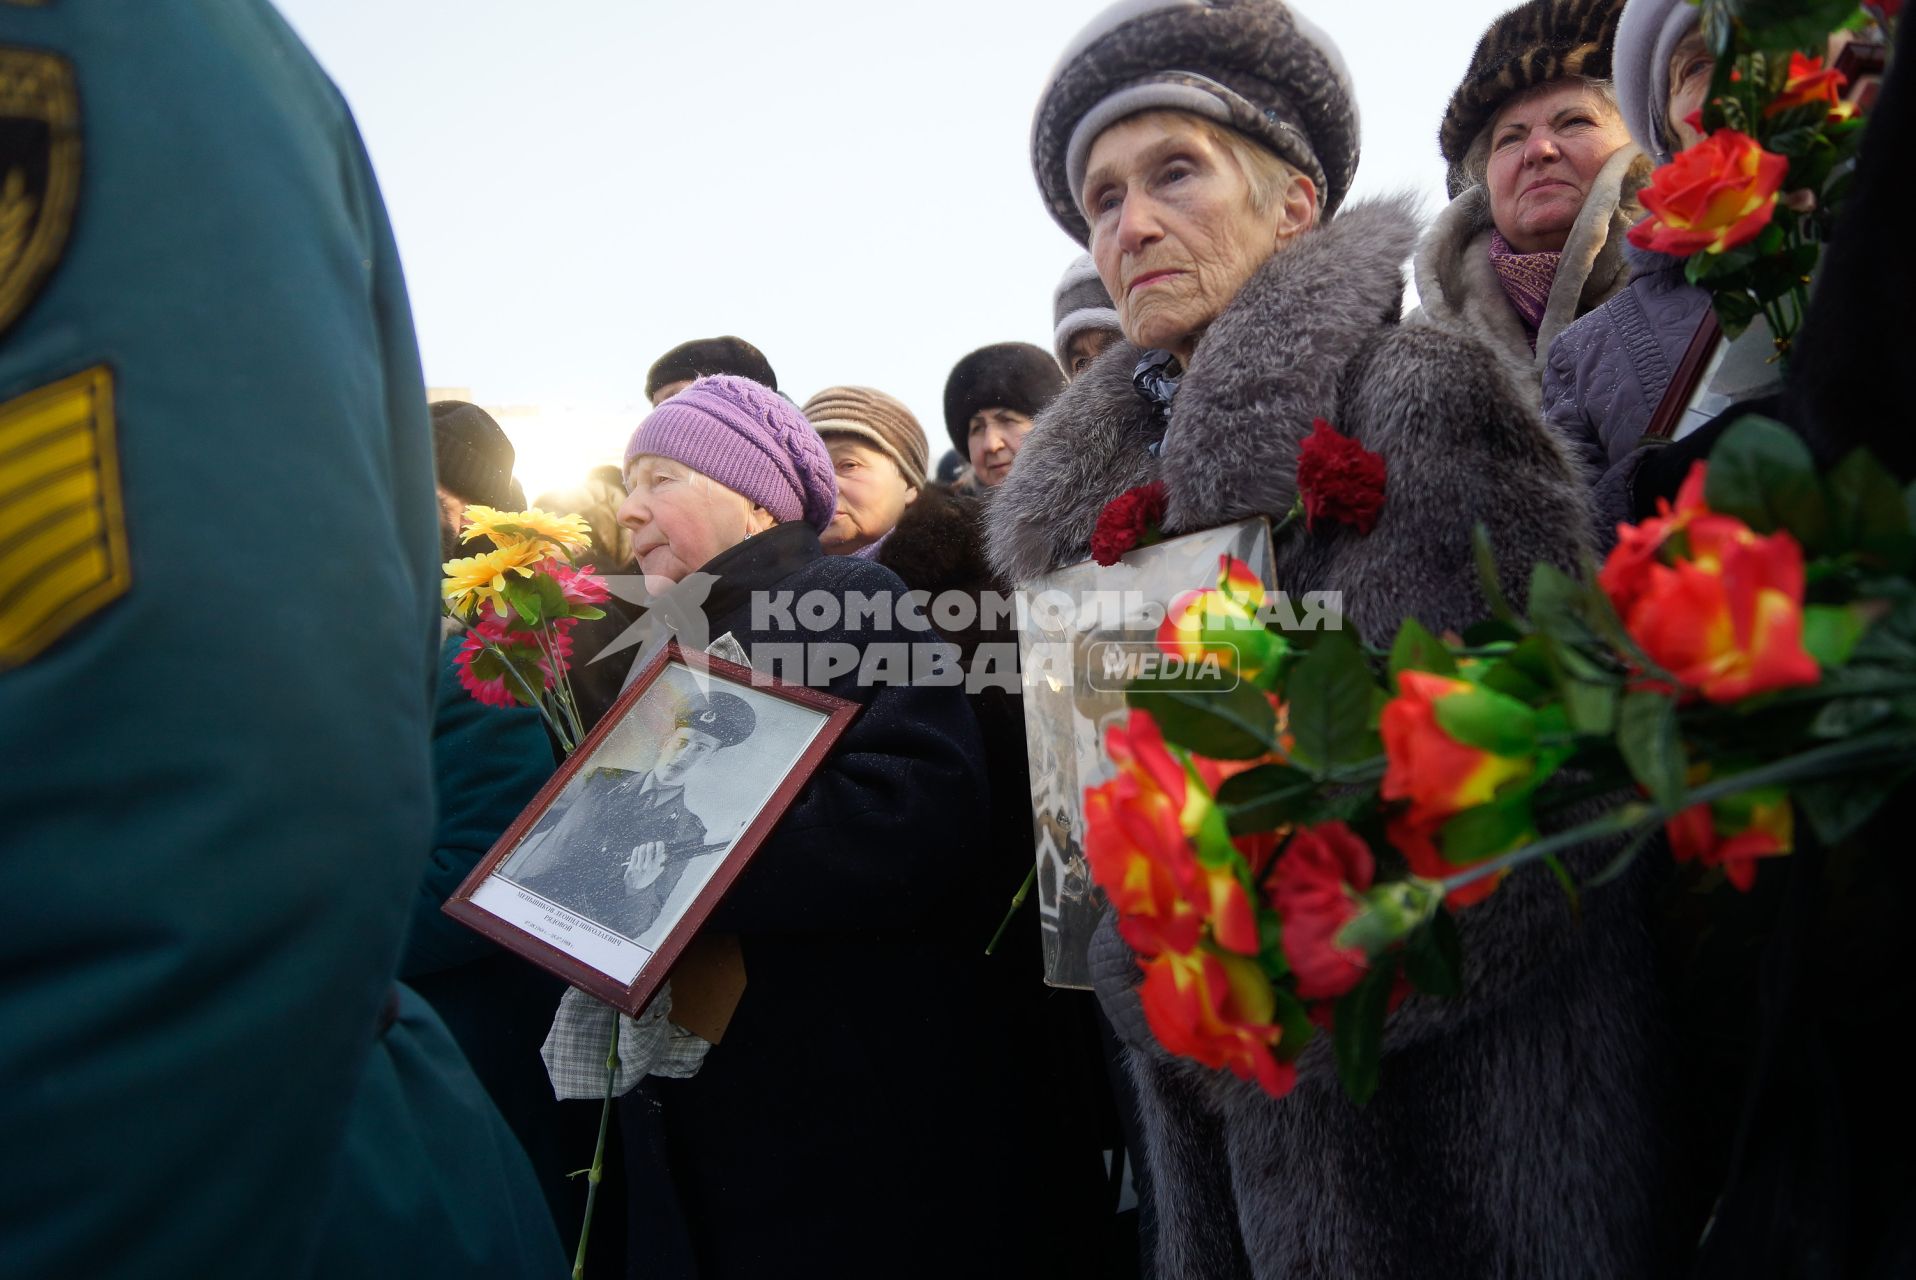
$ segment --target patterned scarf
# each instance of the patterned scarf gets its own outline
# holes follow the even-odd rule
[[[1493,229],[1490,246],[1490,258],[1506,297],[1523,322],[1531,346],[1534,351],[1539,327],[1544,316],[1551,288],[1561,261],[1561,252],[1517,253],[1499,233]]]

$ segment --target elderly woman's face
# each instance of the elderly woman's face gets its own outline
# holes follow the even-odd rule
[[[1666,106],[1666,118],[1677,143],[1675,151],[1686,150],[1703,139],[1700,132],[1688,119],[1702,108],[1714,70],[1714,61],[1707,49],[1701,28],[1690,32],[1672,51],[1670,63],[1670,91]]]
[[[1615,110],[1600,94],[1578,82],[1561,82],[1507,104],[1492,121],[1487,179],[1493,222],[1514,251],[1525,253],[1561,250],[1600,170],[1611,155],[1628,142],[1627,130]]]
[[[1091,225],[1091,250],[1096,269],[1114,302],[1125,336],[1141,347],[1168,350],[1187,361],[1199,337],[1278,246],[1274,219],[1254,211],[1249,182],[1237,163],[1190,114],[1155,111],[1118,122],[1097,137],[1088,155],[1083,205]]]
[[[646,578],[647,591],[659,592],[705,565],[709,560],[775,523],[770,515],[739,493],[674,460],[653,455],[639,455],[626,466],[629,493],[619,510],[619,522],[632,533],[633,558]]]

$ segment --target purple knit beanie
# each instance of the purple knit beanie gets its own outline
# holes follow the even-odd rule
[[[837,500],[835,471],[828,449],[812,425],[795,406],[775,392],[754,381],[730,374],[702,377],[652,411],[634,432],[624,454],[627,465],[640,454],[668,457],[698,471],[755,502],[781,523],[803,520],[822,533],[833,518]]]

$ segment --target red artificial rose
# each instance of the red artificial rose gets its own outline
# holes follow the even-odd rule
[[[1483,701],[1493,715],[1523,717],[1529,710],[1514,699],[1452,677],[1406,669],[1398,674],[1399,693],[1384,706],[1379,725],[1388,763],[1379,791],[1384,800],[1408,800],[1410,808],[1387,824],[1388,839],[1406,858],[1414,875],[1441,880],[1468,867],[1448,860],[1435,843],[1440,829],[1454,814],[1492,802],[1503,784],[1528,778],[1538,765],[1535,757],[1502,755],[1460,742],[1445,730],[1437,717],[1437,704],[1447,698],[1461,696]],[[1457,907],[1473,905],[1491,894],[1502,876],[1487,876],[1452,892],[1447,899]]]
[[[1646,656],[1670,673],[1680,685],[1712,701],[1727,702],[1778,689],[1816,683],[1821,671],[1802,643],[1805,576],[1801,548],[1787,531],[1760,538],[1740,520],[1713,512],[1704,503],[1706,464],[1698,463],[1684,481],[1674,510],[1659,502],[1660,515],[1637,526],[1619,526],[1620,538],[1598,578],[1629,632]]]
[[[1833,68],[1825,68],[1821,58],[1809,58],[1799,51],[1792,52],[1785,84],[1779,95],[1764,108],[1764,116],[1774,116],[1795,108],[1816,103],[1836,104],[1840,99],[1841,90],[1847,83],[1847,75]]]
[[[1793,814],[1788,795],[1780,788],[1766,788],[1714,802],[1690,806],[1665,823],[1674,858],[1680,862],[1695,861],[1706,867],[1723,867],[1730,882],[1744,892],[1753,887],[1758,859],[1789,854],[1793,845]]]
[[[1182,766],[1167,748],[1153,718],[1135,710],[1123,725],[1113,725],[1107,733],[1107,753],[1120,768],[1117,777],[1085,792],[1085,852],[1094,881],[1108,894],[1117,913],[1120,933],[1132,948],[1147,956],[1163,950],[1184,951],[1196,945],[1204,920],[1195,903],[1199,887],[1198,859],[1183,822],[1188,778]]]
[[[1700,252],[1721,253],[1752,240],[1769,224],[1789,163],[1786,157],[1766,152],[1750,137],[1732,129],[1719,129],[1657,169],[1638,198],[1649,215],[1628,231],[1628,241],[1642,249],[1684,258]]]
[[[1282,950],[1297,979],[1297,996],[1307,1001],[1333,999],[1355,987],[1368,971],[1368,958],[1360,948],[1338,945],[1337,934],[1359,911],[1358,895],[1370,888],[1374,875],[1374,860],[1369,847],[1342,822],[1330,822],[1295,832],[1275,865],[1268,887],[1270,903],[1282,921]]]
[[[1162,481],[1155,481],[1126,491],[1106,504],[1098,516],[1090,544],[1091,556],[1101,566],[1114,565],[1127,552],[1147,543],[1146,536],[1158,532],[1166,510],[1166,495]]]
[[[1258,1083],[1270,1096],[1283,1096],[1296,1084],[1295,1067],[1277,1060],[1270,1050],[1281,1034],[1274,1022],[1275,1000],[1271,984],[1254,960],[1201,948],[1187,952],[1166,952],[1140,964],[1145,976],[1139,992],[1142,1010],[1155,1036],[1168,1052]]]
[[[1219,945],[1247,955],[1260,950],[1255,914],[1249,893],[1231,867],[1202,863],[1192,838],[1214,808],[1213,795],[1226,777],[1249,766],[1248,762],[1191,761],[1196,781],[1166,743],[1152,716],[1133,710],[1123,725],[1113,725],[1107,733],[1106,753],[1119,769],[1117,778],[1085,792],[1086,857],[1094,879],[1112,900],[1121,936],[1140,954],[1188,950],[1197,943],[1207,924]]]
[[[1304,441],[1299,452],[1296,477],[1309,528],[1314,530],[1320,517],[1352,525],[1361,534],[1369,533],[1379,518],[1385,495],[1386,471],[1384,459],[1333,428],[1324,418],[1315,418],[1313,431]]]

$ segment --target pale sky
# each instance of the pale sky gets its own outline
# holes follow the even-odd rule
[[[942,415],[943,381],[958,357],[987,342],[1024,339],[1050,349],[1052,289],[1079,248],[1045,214],[1029,169],[1029,124],[1038,95],[1057,54],[1102,4],[1094,0],[981,0],[933,5],[883,0],[715,4],[620,0],[275,0],[351,103],[378,173],[407,275],[428,385],[461,388],[502,412],[529,496],[579,477],[592,462],[615,460],[644,410],[644,373],[655,358],[684,339],[736,332],[762,348],[795,401],[836,382],[873,385],[904,399],[924,424],[936,459],[948,446]],[[1443,109],[1483,29],[1510,1],[1310,0],[1298,7],[1332,35],[1351,66],[1363,119],[1363,156],[1352,197],[1413,188],[1441,208],[1443,168],[1434,142]]]

